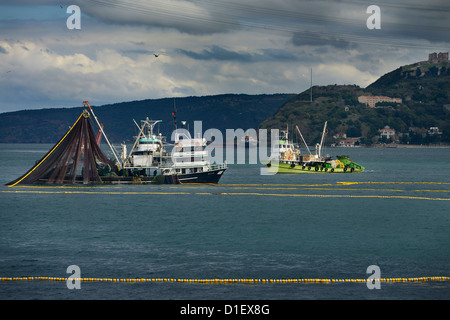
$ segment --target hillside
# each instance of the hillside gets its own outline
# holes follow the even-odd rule
[[[332,139],[336,135],[359,138],[358,143],[368,145],[384,142],[388,143],[393,140],[380,139],[378,130],[388,126],[395,130],[394,141],[399,143],[420,144],[450,143],[450,63],[447,57],[442,60],[431,59],[409,65],[403,66],[384,75],[365,89],[355,85],[313,86],[313,101],[310,102],[310,89],[297,95],[289,94],[259,95],[230,94],[201,97],[154,99],[126,102],[94,107],[96,114],[104,125],[109,138],[113,143],[130,142],[137,131],[132,119],[138,121],[147,117],[164,120],[159,129],[164,135],[169,135],[173,129],[172,113],[176,105],[178,126],[184,119],[189,125],[192,132],[194,120],[202,120],[203,131],[210,128],[216,128],[225,133],[225,129],[272,128],[285,129],[287,124],[291,130],[298,125],[308,144],[319,143],[324,123],[328,120],[327,144],[338,143],[340,139]],[[82,112],[82,107],[70,108],[27,110],[0,114],[0,143],[53,143],[59,140]],[[381,96],[401,99],[401,103],[391,102],[380,102],[371,106],[358,100],[359,96]],[[431,127],[439,127],[439,135],[428,132]]]
[[[311,104],[309,90],[298,95],[286,103],[272,116],[261,123],[260,128],[286,128],[287,123],[291,129],[298,125],[307,142],[311,144],[319,142],[324,123],[328,120],[328,129],[327,140],[328,144],[338,142],[332,138],[338,134],[350,137],[359,137],[362,144],[370,145],[381,142],[391,142],[378,139],[380,129],[388,126],[396,131],[395,140],[400,143],[420,144],[439,143],[450,143],[450,62],[431,63],[425,61],[401,67],[384,75],[366,88],[361,88],[355,85],[341,85],[313,86],[313,100]],[[402,103],[383,102],[379,103],[374,107],[370,107],[358,101],[358,96],[385,96],[402,99]],[[428,134],[429,127],[438,127],[442,134]]]
[[[154,99],[126,102],[100,106],[92,106],[96,115],[103,124],[109,139],[113,144],[132,140],[133,136],[137,134],[137,128],[134,123],[133,118],[138,122],[147,117],[163,121],[159,129],[163,135],[170,135],[174,127],[172,115],[175,105],[177,110],[177,122],[179,127],[181,121],[187,121],[192,132],[194,120],[202,120],[203,131],[213,127],[224,131],[228,128],[257,128],[260,122],[276,112],[285,102],[295,95],[285,94],[263,95],[242,95],[227,94],[202,97],[197,97]],[[62,108],[18,111],[0,114],[0,143],[55,143],[61,138],[82,112],[82,107]]]

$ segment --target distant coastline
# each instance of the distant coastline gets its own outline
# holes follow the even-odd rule
[[[372,148],[450,148],[450,145],[413,145],[403,144],[399,144],[394,147],[378,146],[379,145],[370,147]]]
[[[417,148],[430,148],[428,149],[437,148],[450,148],[450,145],[445,144],[439,145],[420,145],[402,144],[398,144],[394,146],[384,145],[376,144],[378,145],[364,146],[349,147],[333,146],[329,146],[327,147],[336,148],[346,148],[350,149],[359,148],[381,148],[385,149],[406,148],[412,148],[410,149]]]

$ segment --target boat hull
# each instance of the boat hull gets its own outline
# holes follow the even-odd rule
[[[321,174],[330,173],[360,173],[364,171],[363,169],[346,167],[342,168],[342,167],[333,168],[309,166],[296,163],[292,162],[279,162],[277,167],[270,162],[266,164],[270,173],[287,174],[315,173],[323,173]]]
[[[223,174],[226,169],[215,169],[217,170],[212,170],[200,173],[182,174],[177,175],[177,176],[179,183],[184,184],[194,183],[209,184],[217,184],[222,176]]]
[[[114,176],[102,177],[102,183],[107,184],[187,184],[191,183],[206,184],[217,184],[222,176],[226,169],[225,167],[221,169],[216,169],[203,172],[192,173],[186,174],[169,174],[153,176],[126,177],[118,176]]]

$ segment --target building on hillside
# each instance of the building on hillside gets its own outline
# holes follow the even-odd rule
[[[358,102],[366,105],[372,108],[375,108],[377,102],[383,102],[402,103],[402,99],[400,98],[393,98],[385,96],[359,96],[358,98]]]
[[[430,135],[442,135],[442,131],[439,130],[439,127],[431,127],[427,130],[429,136]]]
[[[388,126],[386,126],[382,129],[377,130],[380,132],[380,138],[386,137],[384,138],[388,139],[393,140],[395,136],[396,132],[396,131]]]
[[[338,142],[338,147],[358,147],[360,144],[360,138],[346,138],[348,139],[343,139]]]

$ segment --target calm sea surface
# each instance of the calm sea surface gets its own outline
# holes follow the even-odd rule
[[[419,149],[327,149],[330,155],[346,154],[367,168],[362,174],[344,174],[260,175],[260,164],[230,164],[219,185],[143,185],[77,186],[7,187],[3,185],[22,175],[50,149],[53,145],[25,144],[0,144],[0,277],[38,276],[67,277],[66,268],[71,265],[79,266],[83,278],[263,279],[321,278],[336,279],[366,279],[371,275],[365,272],[370,264],[379,266],[382,278],[450,276],[450,149],[429,148]],[[369,290],[365,283],[214,284],[155,282],[132,283],[81,282],[81,290],[69,290],[65,282],[35,280],[31,281],[0,281],[0,299],[261,299],[450,299],[450,281],[382,283],[380,289]]]

